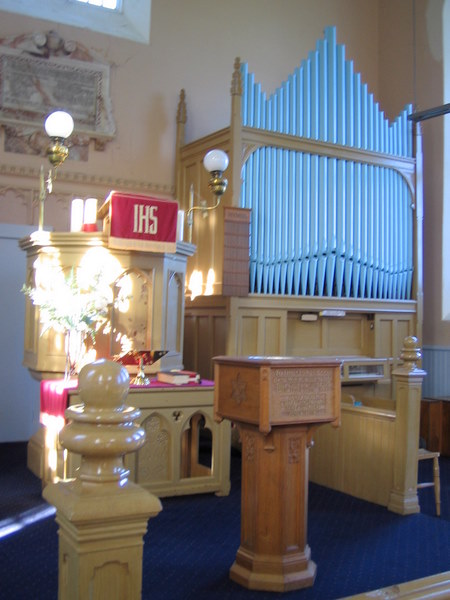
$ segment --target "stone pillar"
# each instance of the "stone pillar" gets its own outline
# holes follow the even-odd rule
[[[416,366],[421,357],[421,352],[416,337],[407,337],[404,341],[404,345],[401,355],[404,363],[393,371],[394,389],[396,404],[395,438],[393,472],[393,486],[391,490],[388,506],[389,510],[404,515],[420,512],[417,493],[418,457],[420,425],[420,409],[422,382],[426,372]]]
[[[146,532],[148,519],[161,511],[161,505],[158,498],[128,480],[129,471],[124,467],[123,455],[139,449],[145,443],[145,432],[135,422],[141,412],[124,404],[129,388],[128,372],[116,362],[99,360],[83,368],[79,375],[80,396],[84,403],[67,408],[66,417],[69,422],[60,433],[60,444],[70,451],[81,454],[81,464],[76,479],[49,484],[44,490],[43,497],[57,508],[56,519],[59,526],[59,571],[58,600],[102,600],[136,600],[141,599],[143,536]]]

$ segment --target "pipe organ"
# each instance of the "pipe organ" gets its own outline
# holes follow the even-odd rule
[[[193,185],[198,196],[207,193],[200,163],[203,154],[216,144],[230,154],[229,186],[222,204],[250,210],[248,294],[255,309],[265,306],[271,296],[281,296],[298,305],[298,312],[289,311],[289,318],[310,312],[322,317],[325,309],[339,309],[343,315],[357,312],[370,320],[393,309],[393,323],[399,315],[408,319],[407,328],[392,326],[390,346],[362,341],[356,354],[398,359],[404,335],[421,335],[421,234],[422,218],[421,195],[416,195],[416,165],[420,170],[421,156],[413,142],[412,106],[408,104],[393,122],[389,121],[350,60],[345,57],[345,45],[336,43],[336,28],[328,27],[314,49],[269,98],[246,65],[236,58],[231,89],[231,126],[188,144],[184,144],[184,126],[186,119],[185,92],[181,94],[178,112],[178,130],[176,191],[181,205],[186,206],[189,191]],[[220,303],[227,320],[233,311],[223,306],[239,301],[232,297],[222,301],[225,278],[223,256],[224,237],[223,214],[218,213],[211,233],[206,226],[193,231],[198,251],[188,264],[187,275],[211,256],[211,243],[214,247],[216,282],[213,299],[199,298],[187,303],[187,320],[198,321],[198,313],[208,314],[211,328]],[[239,341],[244,330],[232,317],[230,337],[218,343],[220,351],[239,352]],[[204,352],[189,350],[190,339],[187,335],[185,356],[191,356],[194,363]],[[292,354],[289,343],[282,342],[279,349],[283,353]],[[350,348],[342,347],[341,355],[355,354],[355,344]],[[253,349],[264,354],[271,351],[257,343]],[[312,353],[327,354],[327,348],[323,345]],[[211,365],[201,364],[202,369],[211,373]]]
[[[346,54],[344,45],[336,42],[336,28],[329,27],[312,51],[270,97],[265,94],[246,64],[236,58],[231,83],[231,125],[192,142],[185,143],[186,92],[182,89],[177,115],[176,196],[182,208],[188,209],[190,189],[200,198],[208,193],[201,160],[207,151],[216,147],[228,152],[230,163],[227,173],[229,184],[213,222],[198,222],[192,233],[197,252],[187,263],[187,280],[194,269],[207,273],[213,255],[216,280],[213,295],[186,298],[184,352],[185,366],[213,377],[211,357],[219,355],[248,356],[339,356],[342,360],[342,413],[351,412],[352,419],[343,419],[342,431],[330,433],[325,425],[316,439],[311,466],[312,480],[334,487],[337,480],[352,483],[345,456],[360,451],[368,459],[380,449],[367,447],[367,441],[380,439],[378,433],[371,429],[385,412],[386,422],[395,422],[396,405],[390,373],[398,367],[405,338],[415,335],[420,341],[422,322],[422,226],[423,214],[421,182],[422,160],[420,128],[409,118],[413,109],[408,104],[391,123]],[[228,207],[250,213],[248,248],[248,294],[228,294],[228,264],[224,259],[225,236],[223,214]],[[382,501],[370,481],[359,483],[368,491],[363,498],[385,504],[391,484],[389,467],[382,486],[385,491]],[[335,480],[329,478],[326,448],[336,447],[333,436],[339,435],[342,457],[337,457],[333,469]],[[386,439],[386,451],[391,462],[389,434]],[[364,465],[364,473],[371,473],[371,465]]]
[[[249,290],[253,293],[371,298],[410,299],[413,273],[413,191],[409,177],[412,165],[412,124],[407,120],[413,106],[407,106],[393,123],[389,122],[358,73],[354,72],[353,61],[345,59],[345,46],[336,44],[336,30],[327,27],[324,38],[286,81],[268,99],[245,63],[240,68],[243,85],[242,102],[242,126],[335,144],[345,147],[398,158],[398,165],[386,166],[361,156],[334,157],[326,154],[302,151],[271,145],[259,147],[250,154],[243,167],[240,206],[252,209]]]

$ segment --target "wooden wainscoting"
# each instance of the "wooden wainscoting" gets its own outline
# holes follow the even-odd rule
[[[316,483],[387,507],[392,486],[393,470],[393,460],[395,433],[395,411],[378,409],[366,406],[353,406],[343,402],[341,414],[341,427],[335,428],[328,425],[319,428],[315,433],[313,446],[310,451],[310,480]]]

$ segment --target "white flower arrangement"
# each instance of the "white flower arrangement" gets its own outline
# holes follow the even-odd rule
[[[68,275],[64,276],[62,270],[51,275],[54,275],[42,284],[32,287],[24,285],[22,290],[40,310],[40,320],[43,327],[42,334],[52,327],[56,332],[66,333],[75,331],[90,336],[95,343],[95,334],[101,326],[109,321],[110,310],[113,299],[112,289],[108,282],[104,281],[100,273],[94,274],[89,282],[82,281],[73,268]]]

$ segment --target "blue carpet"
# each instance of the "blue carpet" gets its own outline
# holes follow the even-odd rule
[[[317,569],[317,578],[312,588],[285,593],[274,593],[249,591],[231,581],[227,575],[240,541],[240,456],[232,455],[232,488],[229,497],[219,497],[209,494],[162,499],[163,511],[149,522],[148,532],[145,537],[143,568],[143,600],[208,600],[217,598],[239,600],[291,599],[308,600],[330,600],[450,570],[450,458],[441,458],[442,502],[442,517],[435,517],[433,489],[419,491],[423,513],[404,517],[391,513],[384,508],[310,483],[309,500],[308,540]],[[0,540],[0,600],[56,600],[58,552],[57,526],[52,516]],[[14,513],[32,510],[34,506],[46,506],[41,497],[40,481],[26,470],[24,445],[2,444],[0,448],[0,520],[14,517]],[[14,450],[20,457],[7,467]]]

